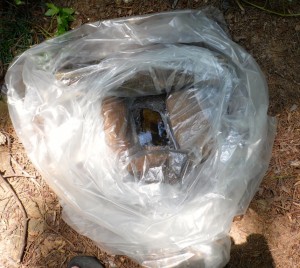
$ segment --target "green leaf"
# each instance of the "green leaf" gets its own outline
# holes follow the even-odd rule
[[[15,4],[18,5],[23,5],[24,3],[24,1],[19,0],[15,0]]]
[[[70,15],[68,18],[68,22],[69,21],[71,22],[75,20],[75,17]]]
[[[62,25],[64,26],[67,31],[69,27],[68,22],[69,21],[64,21]]]
[[[71,8],[62,8],[62,12],[67,14],[72,15],[74,12],[75,11]]]
[[[61,16],[57,16],[57,21],[58,25],[61,25],[62,24],[62,20]]]
[[[58,15],[61,17],[62,21],[64,19],[68,19],[66,18],[70,15],[67,14],[61,13]]]
[[[46,6],[50,9],[57,9],[57,7],[52,3],[46,3]]]
[[[58,10],[50,9],[49,8],[45,14],[45,16],[53,16],[58,14]]]
[[[46,3],[46,5],[49,9],[48,10],[45,14],[47,16],[53,16],[59,13],[60,9],[61,8],[59,8],[52,3]]]
[[[56,35],[60,35],[65,33],[66,31],[66,30],[63,26],[59,25],[57,30]]]

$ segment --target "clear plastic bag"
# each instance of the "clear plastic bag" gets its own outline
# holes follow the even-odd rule
[[[26,51],[12,63],[6,77],[10,115],[17,133],[22,141],[30,158],[59,197],[64,210],[64,218],[73,228],[97,242],[100,246],[116,254],[126,254],[147,267],[223,267],[229,259],[230,245],[228,234],[233,217],[245,211],[259,184],[268,166],[275,132],[275,121],[267,116],[268,102],[267,85],[261,71],[251,56],[229,38],[221,15],[217,10],[211,8],[200,11],[187,10],[105,21],[88,24],[57,38],[49,40]]]

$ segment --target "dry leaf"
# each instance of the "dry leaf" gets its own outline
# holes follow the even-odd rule
[[[291,194],[290,190],[286,187],[283,185],[280,187],[282,191],[286,192],[287,194]]]
[[[298,160],[294,160],[296,161],[292,161],[290,165],[297,168],[300,167],[300,161]]]
[[[300,180],[298,181],[294,184],[294,187],[299,186],[300,186]]]
[[[293,204],[299,207],[300,207],[300,204],[296,202],[293,202]]]
[[[257,202],[259,207],[263,210],[266,211],[268,208],[268,202],[267,201],[263,199],[260,199],[255,202]]]

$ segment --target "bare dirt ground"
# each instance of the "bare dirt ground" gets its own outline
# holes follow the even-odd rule
[[[270,93],[270,105],[269,114],[278,118],[278,128],[270,167],[257,193],[245,215],[236,219],[232,227],[231,233],[233,244],[230,263],[226,267],[300,267],[300,116],[300,18],[281,17],[264,12],[252,7],[244,5],[244,13],[233,1],[224,13],[232,38],[253,55],[261,67],[267,79]],[[65,267],[69,259],[74,256],[84,254],[97,256],[107,267],[140,267],[125,256],[112,256],[95,246],[92,241],[78,234],[61,220],[61,209],[56,196],[49,188],[28,159],[21,143],[16,135],[10,121],[5,101],[0,99],[0,175],[0,246],[0,267],[22,267],[26,268],[49,267]],[[168,1],[146,1],[136,0],[126,4],[122,2],[87,0],[71,1],[52,1],[58,5],[73,7],[76,11],[76,19],[71,26],[76,27],[86,22],[132,15],[136,15],[171,10]],[[177,8],[199,8],[206,5],[208,1],[196,0],[192,1],[179,1]],[[222,8],[218,0],[209,3]],[[44,27],[49,27],[49,20],[43,19]]]

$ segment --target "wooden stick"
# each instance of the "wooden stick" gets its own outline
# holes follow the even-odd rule
[[[240,9],[244,14],[245,10],[239,0],[235,0],[236,3]]]
[[[27,241],[28,225],[28,220],[27,213],[21,201],[17,195],[15,191],[8,181],[0,174],[0,179],[7,188],[11,193],[14,197],[16,199],[17,203],[23,214],[23,222],[24,228],[23,237],[20,250],[17,261],[17,263],[22,263],[23,257],[24,257],[25,249]]]
[[[22,175],[14,174],[13,175],[5,176],[2,177],[6,179],[9,178],[17,177],[16,178],[18,177],[31,178],[37,178],[34,176],[28,175],[30,176],[26,175]]]
[[[300,16],[300,13],[290,14],[282,13],[278,12],[268,9],[264,8],[263,6],[257,5],[249,1],[245,0],[241,0],[243,2],[247,4],[252,6],[269,13],[284,17],[295,17]],[[236,2],[239,1],[239,0],[236,0]]]

